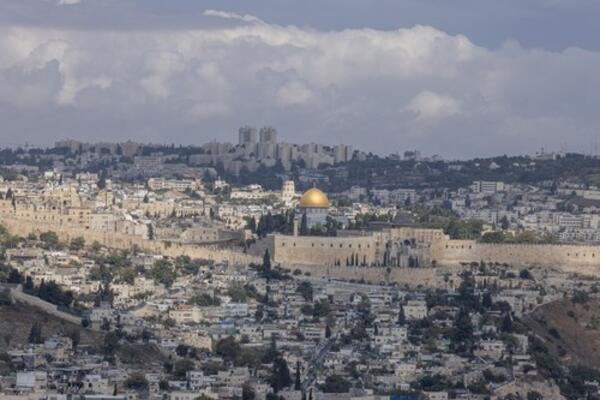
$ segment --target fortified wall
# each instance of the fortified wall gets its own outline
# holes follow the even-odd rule
[[[175,257],[182,255],[186,255],[192,258],[210,259],[216,262],[224,262],[234,265],[244,265],[262,262],[259,257],[213,246],[201,246],[190,244],[175,243],[164,241],[145,239],[139,236],[120,233],[91,230],[84,227],[62,226],[51,223],[39,221],[33,222],[27,219],[2,216],[0,220],[0,224],[4,225],[12,234],[26,236],[31,233],[38,235],[43,232],[54,231],[62,241],[68,242],[75,237],[83,237],[88,244],[97,242],[104,246],[119,249],[130,249],[134,246],[138,246],[143,251],[161,254],[168,256]]]
[[[318,265],[326,267],[346,267],[350,266],[367,267],[414,267],[451,266],[466,262],[477,262],[481,261],[505,263],[516,265],[556,266],[568,271],[600,274],[600,246],[590,245],[487,244],[469,240],[451,240],[439,229],[394,228],[359,236],[322,237],[273,235],[271,245],[274,261],[283,264],[295,264]],[[347,259],[359,262],[346,262]],[[414,265],[408,265],[412,259]]]
[[[440,253],[447,238],[441,230],[410,228],[396,228],[377,232],[355,232],[334,237],[282,235],[278,234],[268,237],[270,250],[275,262],[286,264],[317,264],[327,266],[389,266],[394,267],[417,266],[421,265],[428,266],[434,263],[433,255]]]
[[[496,244],[480,243],[469,240],[447,240],[436,255],[441,263],[448,264],[455,264],[463,262],[476,262],[481,261],[507,263],[519,265],[553,265],[562,267],[579,269],[587,267],[592,267],[600,272],[600,246],[594,245],[573,245],[515,244]]]
[[[325,266],[364,266],[373,265],[377,258],[378,244],[374,236],[342,237],[291,236],[287,235],[273,235],[266,239],[271,241],[269,247],[274,261],[283,264],[317,264]]]

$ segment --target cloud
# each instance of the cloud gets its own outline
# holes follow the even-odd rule
[[[246,14],[247,15],[241,15],[236,13],[223,11],[213,10],[212,9],[204,11],[203,15],[208,16],[221,18],[228,19],[232,19],[252,23],[265,23],[262,20],[254,16]]]
[[[81,3],[81,0],[59,0],[58,5],[76,5]]]
[[[595,109],[600,100],[600,53],[571,47],[559,52],[524,48],[514,41],[493,50],[476,45],[464,35],[452,35],[427,25],[394,30],[356,29],[325,31],[266,23],[255,17],[211,10],[204,14],[236,21],[230,26],[202,29],[110,30],[51,28],[17,25],[0,25],[0,115],[3,125],[0,142],[16,137],[35,142],[70,137],[92,140],[134,140],[158,142],[201,143],[212,139],[232,141],[238,126],[245,124],[274,124],[284,140],[298,142],[351,143],[366,150],[387,153],[413,147],[450,157],[533,152],[543,143],[548,148],[559,148],[568,136],[571,149],[585,148],[600,130],[600,116]]]
[[[429,91],[423,91],[413,98],[408,105],[407,109],[417,114],[418,118],[427,119],[431,118],[435,119],[440,118],[445,118],[460,113],[460,102],[452,97],[434,93]]]

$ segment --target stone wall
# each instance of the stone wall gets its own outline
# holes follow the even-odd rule
[[[478,243],[474,241],[448,240],[442,248],[437,251],[435,255],[441,263],[450,263],[488,261],[524,265],[545,265],[591,267],[600,267],[600,246],[584,245],[553,245],[519,244],[494,244]]]
[[[421,267],[456,265],[465,262],[477,262],[481,261],[505,263],[518,266],[534,265],[543,266],[556,266],[570,272],[579,272],[587,274],[600,274],[600,245],[573,245],[491,244],[481,243],[471,240],[450,240],[441,230],[428,229],[399,228],[386,230],[362,236],[326,237],[312,237],[275,235],[267,239],[275,261],[283,265],[303,264],[327,267],[339,266],[346,267],[346,260],[358,255],[359,267],[364,264],[385,270],[382,256],[387,246],[404,242],[417,242],[412,251],[422,260]]]
[[[201,258],[238,265],[262,262],[259,257],[232,250],[219,248],[215,246],[203,246],[145,239],[140,236],[98,231],[68,226],[62,226],[38,221],[34,223],[28,220],[4,216],[0,218],[0,224],[4,225],[12,234],[27,236],[30,232],[38,235],[43,232],[52,231],[56,233],[62,241],[69,242],[71,239],[82,236],[88,245],[97,242],[105,246],[118,249],[128,249],[137,245],[141,250],[173,257],[181,255],[186,255],[192,258]]]
[[[285,264],[316,264],[324,266],[332,266],[339,265],[344,267],[348,264],[353,265],[370,265],[376,261],[376,248],[377,244],[375,236],[327,237],[303,236],[274,235],[266,239],[271,241],[269,246],[272,252],[273,258],[275,262]]]
[[[71,314],[58,310],[57,306],[51,303],[45,301],[37,297],[24,293],[22,290],[21,284],[18,287],[10,290],[10,294],[16,301],[24,303],[41,310],[51,315],[61,319],[72,323],[77,325],[81,325],[81,318]]]
[[[403,286],[405,285],[412,288],[419,286],[438,287],[443,287],[448,284],[445,280],[445,277],[460,272],[461,266],[445,266],[437,268],[404,268],[382,267],[359,267],[304,265],[284,265],[283,267],[291,271],[300,270],[303,274],[308,273],[312,277],[332,279],[354,280],[358,282],[362,282],[375,284],[386,283],[396,283]]]

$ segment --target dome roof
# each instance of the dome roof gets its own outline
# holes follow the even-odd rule
[[[302,208],[329,208],[329,202],[327,197],[325,193],[320,190],[316,188],[311,188],[303,194],[300,200],[299,206]]]

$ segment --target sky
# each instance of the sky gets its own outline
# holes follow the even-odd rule
[[[263,0],[1,0],[0,9],[0,146],[28,143],[50,145],[57,140],[69,138],[87,141],[136,141],[156,143],[201,144],[211,140],[235,142],[240,125],[276,126],[281,141],[300,143],[351,144],[360,149],[384,155],[412,149],[449,158],[467,158],[508,154],[532,154],[540,148],[595,153],[600,134],[600,0],[321,0],[317,1]]]

